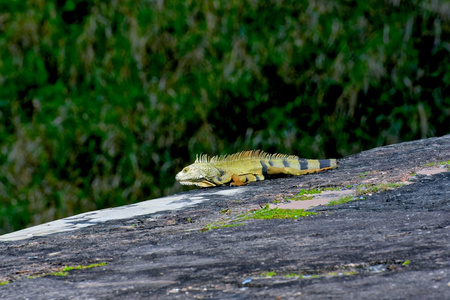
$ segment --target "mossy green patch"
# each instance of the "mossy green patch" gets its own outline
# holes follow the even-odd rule
[[[346,276],[349,276],[359,274],[355,271],[348,271],[346,272],[331,272],[324,274],[301,274],[291,273],[284,276],[286,278],[291,278],[306,279],[310,279],[326,277]]]
[[[286,200],[293,201],[299,201],[310,200],[315,196],[313,195],[309,196],[305,195],[295,195],[295,196],[288,198],[286,198]]]
[[[108,264],[107,262],[101,262],[103,263],[98,263],[87,265],[69,266],[65,266],[62,271],[65,272],[73,270],[86,269],[97,267],[104,266]]]
[[[330,188],[325,188],[311,189],[307,190],[305,189],[301,189],[299,193],[295,194],[294,196],[285,198],[285,200],[290,201],[298,201],[311,200],[314,196],[314,194],[319,194],[323,192],[324,191],[336,191],[341,189],[342,188],[338,188],[328,187]]]
[[[320,188],[319,190],[323,192],[324,191],[338,191],[342,189],[341,187],[329,187],[325,188]]]
[[[404,183],[381,183],[376,185],[368,184],[362,184],[357,186],[356,191],[356,195],[362,195],[374,193],[395,189],[401,187],[405,185]]]
[[[282,209],[276,208],[270,209],[268,203],[264,208],[249,213],[242,217],[245,219],[298,219],[298,218],[317,214],[315,213],[306,211],[302,209]]]
[[[403,262],[402,265],[402,266],[406,266],[410,264],[410,260],[407,260]]]
[[[358,196],[370,194],[394,189],[401,187],[405,185],[404,183],[381,183],[379,184],[362,184],[357,186],[356,189],[356,195]],[[362,197],[357,197],[349,195],[350,196],[345,196],[338,199],[339,200],[334,200],[330,201],[327,205],[331,206],[332,205],[337,205],[353,201],[359,200],[363,200],[366,198]]]
[[[285,198],[285,200],[292,201],[296,201],[309,200],[313,198],[315,196],[311,194],[318,194],[322,192],[317,189],[313,189],[309,190],[301,189],[300,192],[291,197]]]
[[[267,272],[263,272],[255,276],[270,278],[275,276],[279,277],[283,277],[287,279],[307,279],[336,277],[339,276],[350,276],[359,274],[354,265],[350,267],[342,266],[342,268],[332,271],[314,272],[314,274],[307,272],[306,274],[301,272],[294,272],[288,273],[284,275],[280,271],[274,270]],[[360,269],[364,269],[364,266],[356,266],[356,267]]]
[[[369,172],[363,172],[365,173],[360,173],[359,177],[362,178],[363,178],[369,174],[371,173]]]
[[[10,283],[10,281],[0,281],[0,286],[5,285]]]
[[[222,228],[233,227],[245,225],[244,223],[228,223],[225,221],[222,222],[210,223],[205,226],[207,227],[202,228],[202,230],[200,231],[205,231]]]
[[[425,164],[422,166],[429,166],[444,165],[450,166],[450,160],[446,160],[448,161],[442,161],[430,163]]]
[[[108,264],[107,262],[101,262],[103,263],[98,263],[87,265],[70,266],[66,266],[59,271],[55,272],[48,272],[36,275],[29,276],[26,278],[31,279],[42,277],[45,276],[67,276],[69,271],[73,270],[86,269],[97,267],[104,266]]]
[[[314,274],[310,275],[304,275],[303,274],[302,279],[311,279],[324,277],[324,275]]]
[[[358,274],[358,272],[354,271],[349,271],[341,272],[335,271],[337,272],[330,272],[322,274],[307,274],[295,273],[291,273],[284,275],[284,278],[288,278],[305,279],[310,279],[326,277],[346,276],[350,276]],[[273,274],[271,277],[274,276]],[[277,274],[274,272],[273,272],[273,273]],[[269,272],[264,272],[267,273]],[[264,276],[267,277],[269,276]]]
[[[269,278],[274,276],[278,274],[277,273],[273,271],[269,271],[271,272],[265,272],[261,273],[261,276],[264,277]]]
[[[327,204],[328,206],[337,205],[353,201],[357,200],[356,199],[355,197],[348,195],[350,196],[345,196],[340,198],[337,200],[332,200]]]
[[[261,219],[265,220],[272,219],[297,219],[301,217],[318,214],[313,212],[309,212],[302,209],[283,209],[275,208],[271,209],[269,204],[266,204],[264,208],[244,213],[244,214],[233,217],[229,217],[227,220],[223,220],[208,224],[200,230],[204,232],[205,231],[228,227],[234,227],[244,225],[243,221],[251,219]]]
[[[348,271],[346,272],[329,272],[327,275],[332,277],[337,276],[346,276],[355,275],[359,273],[355,271]]]

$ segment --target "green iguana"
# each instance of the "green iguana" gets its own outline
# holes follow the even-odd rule
[[[337,164],[336,159],[304,159],[293,155],[271,154],[258,150],[252,151],[243,151],[235,154],[209,157],[206,155],[197,155],[194,163],[186,167],[176,175],[176,180],[183,185],[196,185],[202,187],[210,187],[224,185],[229,183],[233,186],[245,185],[249,182],[264,180],[269,175],[302,175],[321,171],[336,168]]]

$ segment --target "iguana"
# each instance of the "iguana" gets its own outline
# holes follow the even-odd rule
[[[235,154],[209,157],[206,155],[197,155],[194,163],[186,167],[176,175],[176,180],[183,185],[196,185],[202,187],[210,187],[224,185],[229,183],[233,186],[240,186],[251,182],[263,180],[269,175],[302,175],[321,171],[336,168],[337,164],[336,159],[308,159],[300,158],[294,155],[275,154],[271,154],[258,150],[244,151]]]

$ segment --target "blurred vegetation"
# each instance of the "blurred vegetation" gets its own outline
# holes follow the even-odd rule
[[[299,155],[303,157],[339,157],[382,145],[446,134],[450,132],[450,3],[444,0],[380,1],[289,1],[243,0],[218,1],[124,0],[120,1],[78,0],[0,0],[0,234],[90,210],[136,202],[180,191],[181,187],[175,183],[174,175],[198,153],[219,154],[255,149]]]

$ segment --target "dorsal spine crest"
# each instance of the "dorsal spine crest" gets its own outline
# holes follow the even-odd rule
[[[247,159],[289,159],[298,159],[300,158],[294,155],[277,154],[279,153],[272,154],[259,150],[252,150],[248,151],[243,151],[233,154],[210,156],[204,154],[196,155],[195,163],[206,163],[225,162],[229,162],[242,160]]]

